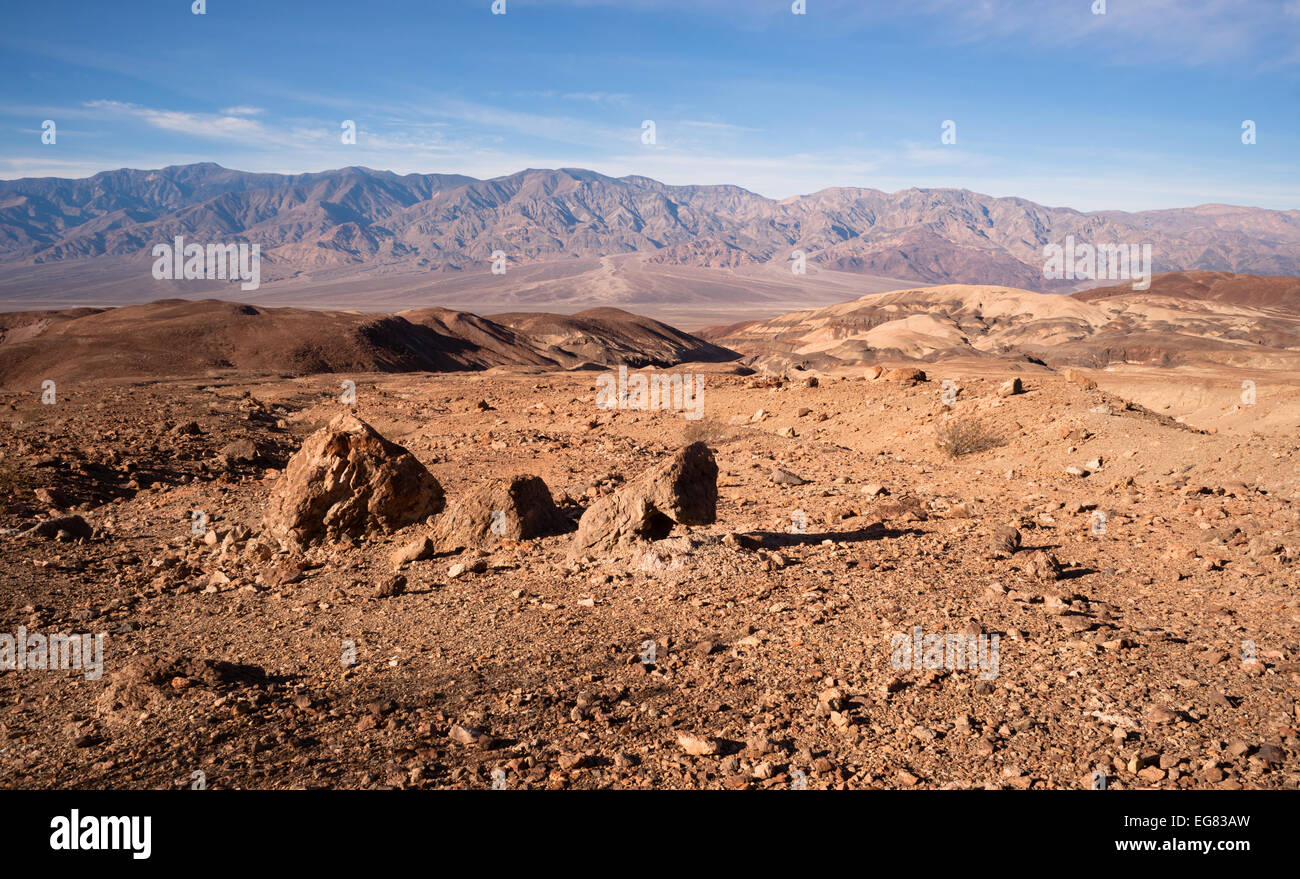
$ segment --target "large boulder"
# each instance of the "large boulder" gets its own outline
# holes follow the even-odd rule
[[[359,537],[376,530],[394,530],[441,512],[445,504],[443,489],[425,467],[403,447],[388,440],[355,416],[344,413],[307,438],[288,464],[272,491],[262,527],[273,536],[290,543],[302,544],[345,536]]]
[[[443,552],[466,548],[481,548],[493,545],[503,539],[525,540],[572,531],[572,523],[556,508],[549,489],[540,477],[526,474],[518,474],[506,479],[492,480],[452,504],[436,523],[432,536],[435,547]]]
[[[569,554],[571,558],[615,553],[646,541],[660,540],[668,536],[674,525],[704,525],[716,522],[717,484],[718,468],[711,450],[702,442],[696,442],[677,452],[671,459],[647,471],[614,493],[597,501],[582,516]]]

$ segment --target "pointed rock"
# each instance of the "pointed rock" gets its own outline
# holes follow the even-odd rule
[[[273,536],[297,545],[346,535],[356,537],[378,530],[394,530],[442,511],[445,501],[442,488],[425,467],[403,447],[384,438],[365,422],[346,413],[307,438],[298,452],[293,456],[272,491],[262,526]]]
[[[660,540],[668,536],[675,524],[702,525],[716,522],[717,484],[718,468],[712,452],[703,442],[696,442],[681,450],[668,461],[646,472],[613,494],[598,500],[583,515],[569,553],[570,557],[611,554],[642,541]]]

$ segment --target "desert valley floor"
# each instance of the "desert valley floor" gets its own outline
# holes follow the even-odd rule
[[[481,372],[248,377],[222,372],[187,380],[88,379],[61,383],[55,406],[26,391],[1,396],[0,479],[4,482],[0,630],[106,633],[102,680],[71,671],[0,675],[0,787],[206,787],[597,788],[1089,788],[1103,775],[1108,788],[1294,788],[1300,779],[1300,601],[1294,583],[1300,536],[1295,439],[1284,430],[1205,430],[1074,375],[1026,364],[969,367],[924,364],[929,381],[866,379],[860,369],[781,377],[742,374],[732,363],[676,367],[704,375],[704,415],[596,408],[595,373],[499,367]],[[280,471],[309,435],[346,411],[411,452],[440,482],[450,506],[487,480],[524,473],[542,477],[567,520],[697,440],[711,448],[718,464],[717,522],[673,531],[624,555],[569,555],[572,532],[457,552],[418,552],[431,523],[286,552],[258,537]],[[896,667],[890,639],[914,631],[999,636],[997,672]],[[978,427],[979,450],[951,458],[935,447],[936,431],[950,419]],[[75,526],[19,535],[39,519],[76,516],[94,531],[78,538]],[[356,382],[356,404],[340,402],[342,378]],[[1219,410],[1231,408],[1240,392],[1228,382]],[[1004,397],[998,388],[1016,376],[1024,392]]]

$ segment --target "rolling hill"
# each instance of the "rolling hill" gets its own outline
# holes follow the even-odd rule
[[[26,388],[47,379],[71,380],[102,376],[162,378],[232,371],[241,374],[387,373],[480,370],[503,366],[567,369],[595,366],[667,366],[686,361],[728,361],[739,356],[653,320],[609,308],[571,316],[531,316],[518,327],[447,309],[431,308],[386,315],[265,307],[215,300],[165,300],[143,305],[109,309],[0,313],[0,385]],[[550,329],[535,335],[530,329],[544,324]]]
[[[1196,363],[1273,368],[1300,362],[1300,278],[1239,276],[1213,272],[1181,272],[1155,277],[1149,290],[1137,291],[1128,286],[1097,289],[1066,297],[992,285],[946,285],[873,294],[832,306],[789,313],[775,318],[701,330],[698,335],[746,354],[754,363],[780,369],[795,363],[816,367],[887,360],[936,361],[957,358],[1012,358],[1058,365],[1102,367],[1114,362],[1169,366]]]

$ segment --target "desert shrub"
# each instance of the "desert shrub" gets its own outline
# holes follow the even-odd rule
[[[702,442],[711,447],[716,447],[731,441],[738,437],[738,431],[734,427],[725,424],[713,418],[706,418],[695,421],[688,421],[683,430],[684,446],[696,442]]]
[[[1002,445],[1004,441],[994,430],[980,420],[969,417],[952,417],[941,423],[936,430],[936,447],[952,458],[992,449]]]
[[[26,473],[22,470],[13,466],[7,461],[0,459],[0,512],[11,512],[22,507],[24,501],[30,501],[32,493],[30,481]]]

